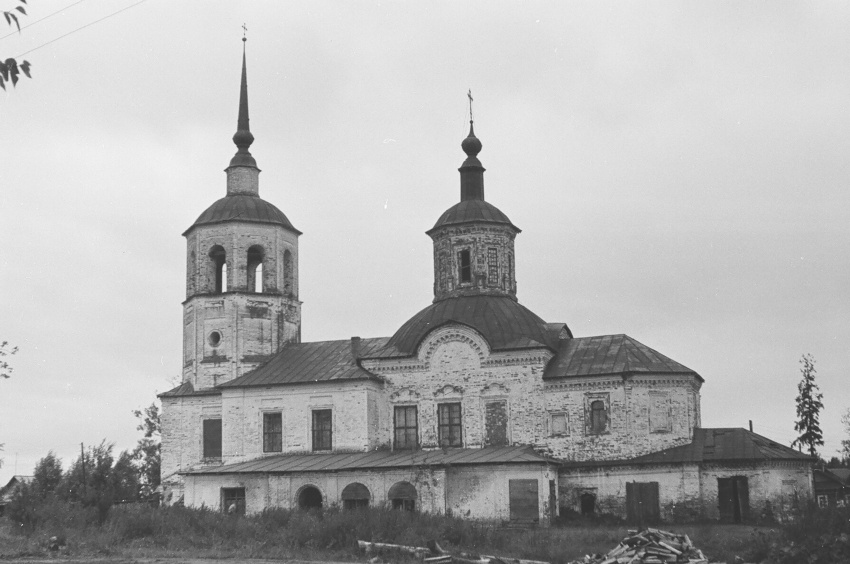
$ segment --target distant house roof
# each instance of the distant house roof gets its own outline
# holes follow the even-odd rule
[[[751,462],[775,460],[789,460],[801,462],[814,462],[812,457],[742,428],[718,428],[714,429],[695,429],[692,443],[628,459],[604,461],[563,462],[564,467],[589,467],[635,465],[655,465],[716,462]]]
[[[5,486],[0,487],[0,504],[5,504],[10,500],[17,486],[32,482],[34,478],[33,476],[19,475],[14,475]]]
[[[230,194],[218,200],[208,207],[196,220],[190,228],[185,231],[184,236],[197,226],[233,221],[259,223],[277,224],[299,235],[302,233],[294,227],[282,211],[275,206],[256,195],[242,194]]]
[[[372,338],[368,339],[327,341],[287,344],[271,359],[256,369],[242,376],[218,386],[219,389],[226,388],[338,381],[363,380],[381,380],[376,376],[359,366],[358,358],[368,355],[386,345],[388,338]]]
[[[449,323],[457,323],[471,327],[480,333],[487,341],[492,350],[504,350],[534,348],[549,348],[556,351],[559,335],[564,328],[568,336],[572,336],[564,324],[548,324],[535,314],[511,298],[504,296],[477,295],[448,298],[438,301],[423,309],[407,321],[389,340],[384,348],[375,351],[373,355],[363,355],[364,358],[383,358],[415,355],[421,342],[432,330]]]
[[[553,463],[554,461],[536,453],[528,446],[511,446],[507,447],[489,447],[477,449],[470,448],[427,451],[375,451],[350,453],[295,454],[270,456],[251,461],[189,471],[185,474],[276,473],[280,474],[300,472],[327,472],[351,470],[399,468],[430,466],[484,465],[497,464],[531,464]]]
[[[621,374],[650,373],[677,374],[686,374],[693,375],[702,380],[696,372],[624,334],[598,336],[567,339],[559,341],[556,357],[549,363],[544,372],[543,379],[550,379]]]
[[[850,486],[850,468],[826,468],[826,471],[830,473],[836,477],[844,483]]]

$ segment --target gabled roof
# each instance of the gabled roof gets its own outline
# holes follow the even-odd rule
[[[370,355],[363,354],[362,358],[380,358],[410,356],[415,355],[422,340],[433,330],[448,323],[458,323],[476,329],[487,341],[492,350],[504,350],[534,348],[549,348],[556,351],[559,332],[567,327],[561,323],[553,329],[554,324],[548,324],[535,314],[511,298],[502,296],[478,295],[448,298],[435,302],[412,317],[390,338],[385,348]]]
[[[560,340],[556,357],[547,365],[543,378],[548,379],[639,373],[682,374],[694,375],[702,380],[696,372],[624,334],[598,336]]]
[[[308,383],[330,381],[367,380],[380,380],[376,376],[359,366],[357,358],[367,356],[373,351],[382,348],[387,342],[388,338],[372,338],[370,339],[326,341],[287,344],[271,359],[256,369],[242,376],[218,386],[219,389],[226,388]]]
[[[351,470],[399,468],[430,466],[535,463],[550,463],[554,461],[536,453],[528,446],[510,446],[508,447],[489,447],[477,449],[470,448],[426,451],[377,451],[344,453],[288,454],[265,457],[251,461],[189,471],[188,474],[276,473],[313,472],[327,472]]]
[[[850,486],[850,468],[826,468],[826,471],[832,474],[844,483]]]
[[[190,381],[185,381],[178,386],[168,391],[167,391],[157,395],[161,398],[176,397],[199,396],[210,395],[220,395],[220,391],[214,388],[209,388],[198,390],[196,391]]]
[[[629,459],[602,461],[567,462],[563,465],[570,467],[589,467],[635,465],[663,465],[668,464],[722,462],[751,462],[781,460],[788,460],[802,462],[814,462],[812,457],[757,434],[742,428],[717,428],[713,429],[694,429],[694,436],[691,443]]]

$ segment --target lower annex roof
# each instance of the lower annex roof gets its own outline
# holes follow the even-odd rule
[[[247,473],[287,473],[310,472],[332,472],[350,470],[399,468],[429,466],[530,463],[534,464],[553,463],[554,461],[538,454],[529,446],[509,446],[505,447],[467,448],[427,451],[390,451],[386,450],[350,453],[285,454],[271,456],[244,462],[194,470],[185,473],[193,475]]]

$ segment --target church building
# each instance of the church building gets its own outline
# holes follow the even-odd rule
[[[186,231],[187,269],[183,322],[183,372],[181,385],[162,394],[162,478],[165,502],[254,514],[266,508],[383,507],[543,525],[564,513],[607,513],[637,520],[704,518],[746,521],[812,496],[811,460],[805,455],[744,429],[702,429],[699,374],[625,334],[576,337],[566,323],[546,322],[519,303],[514,241],[521,231],[503,212],[485,199],[482,144],[471,127],[461,146],[466,156],[460,168],[460,196],[426,232],[433,242],[434,300],[387,337],[301,343],[299,287],[299,232],[282,211],[259,196],[259,168],[248,149],[254,140],[249,128],[246,68],[244,52],[238,122],[233,140],[238,149],[227,168],[226,195],[209,206]]]

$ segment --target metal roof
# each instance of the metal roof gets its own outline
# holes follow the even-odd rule
[[[696,372],[652,349],[624,334],[567,339],[559,341],[557,356],[551,361],[544,372],[544,379],[552,379],[615,374],[650,373],[679,374],[691,374],[702,380]]]
[[[208,388],[199,390],[195,390],[191,382],[185,381],[178,386],[168,391],[158,394],[159,398],[168,397],[204,396],[207,395],[220,395],[220,391],[213,388]]]
[[[216,201],[201,214],[190,228],[186,230],[185,235],[197,226],[234,221],[275,224],[279,225],[299,235],[302,233],[294,227],[285,215],[275,206],[256,195],[242,194],[230,194]]]
[[[194,475],[202,474],[267,473],[334,472],[338,471],[433,466],[535,463],[552,463],[555,462],[534,452],[530,446],[510,446],[506,447],[469,448],[426,451],[376,451],[349,453],[293,454],[275,455],[240,463],[229,464],[211,468],[204,468],[185,472]]]
[[[425,336],[436,328],[451,322],[467,325],[482,334],[492,350],[535,348],[549,348],[556,351],[559,333],[567,326],[560,324],[555,328],[510,297],[480,295],[448,298],[434,303],[422,310],[405,323],[389,340],[386,347],[371,356],[364,354],[362,358],[379,358],[414,355]]]
[[[601,461],[566,462],[562,465],[569,467],[591,467],[629,465],[659,465],[689,463],[724,462],[752,462],[776,460],[790,460],[802,462],[811,462],[815,460],[807,455],[743,428],[716,428],[712,429],[694,429],[694,436],[691,443],[629,459]]]
[[[477,222],[503,224],[509,225],[518,233],[522,231],[511,223],[508,217],[495,206],[482,199],[472,199],[459,202],[444,212],[433,227],[426,233],[430,234],[435,230],[441,227],[472,222]]]
[[[388,338],[345,340],[287,344],[271,359],[256,369],[242,376],[218,386],[220,388],[259,386],[350,380],[379,380],[375,375],[360,367],[357,361],[357,356],[368,356],[373,351],[387,344]]]

